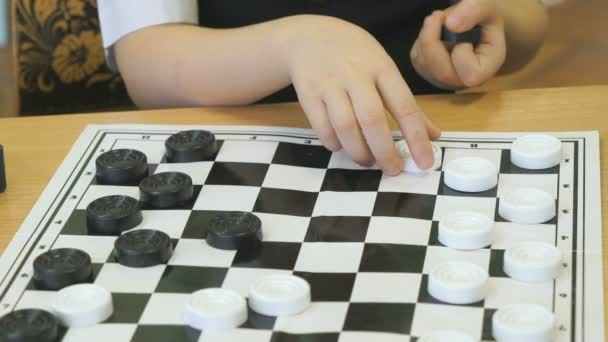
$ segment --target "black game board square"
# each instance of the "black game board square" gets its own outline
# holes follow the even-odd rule
[[[201,332],[188,326],[176,325],[138,325],[131,342],[165,342],[169,341],[174,342],[196,342],[200,339]]]
[[[194,185],[193,188],[193,194],[192,198],[188,201],[184,202],[177,206],[168,208],[161,208],[163,209],[155,208],[151,208],[148,204],[141,202],[140,202],[142,211],[143,210],[192,210],[195,203],[201,191],[203,186],[201,185]]]
[[[310,284],[311,290],[311,297],[313,302],[349,302],[354,286],[356,274],[352,273],[321,273],[299,272],[294,272],[294,275],[298,276],[306,280]]]
[[[427,220],[432,220],[433,216],[436,199],[435,195],[409,193],[378,192],[373,212],[373,216],[381,216],[400,217],[413,218]]]
[[[404,334],[410,334],[415,308],[415,304],[407,303],[402,304],[388,303],[350,303],[344,326],[344,331],[366,331],[389,332]]]
[[[115,323],[126,324],[124,323],[134,324],[138,323],[151,296],[151,294],[132,293],[112,293],[112,298],[114,309],[112,316],[104,323]]]
[[[87,283],[94,283],[100,271],[103,266],[103,264],[99,263],[93,263],[91,264],[92,272],[92,276]],[[37,287],[34,283],[33,278],[30,278],[30,279],[26,288],[27,290],[48,291],[45,289],[41,289]],[[30,274],[28,274],[29,277],[33,276]],[[21,274],[22,277],[25,274]]]
[[[332,153],[323,146],[298,144],[281,142],[278,146],[272,161],[273,164],[278,164],[296,166],[314,168],[327,168]]]
[[[364,242],[367,234],[370,218],[366,217],[334,216],[321,216],[311,218],[305,238],[305,242]]]
[[[294,267],[301,247],[301,243],[273,242],[262,242],[258,251],[254,256],[238,251],[233,261],[232,267],[258,268],[292,270]]]
[[[484,300],[480,301],[476,303],[463,305],[457,304],[451,304],[443,302],[433,297],[428,291],[428,274],[423,274],[420,285],[420,288],[418,300],[419,303],[435,304],[448,305],[458,306],[477,307],[483,307],[484,303]]]
[[[210,220],[218,214],[224,211],[215,211],[193,210],[190,214],[189,218],[187,222],[184,230],[181,237],[183,239],[206,239],[207,235],[207,228]]]
[[[86,218],[86,210],[74,210],[69,217],[65,223],[60,234],[63,235],[89,235],[88,232]],[[56,220],[55,223],[60,224],[61,220]]]
[[[533,170],[521,168],[511,163],[511,151],[507,149],[508,150],[502,150],[501,156],[500,173],[503,174],[559,174],[560,164],[550,168],[537,170]]]
[[[463,192],[455,190],[446,185],[444,181],[444,173],[442,172],[441,174],[439,187],[438,191],[438,195],[450,196],[465,197],[497,197],[497,191],[498,187],[497,186],[489,190],[481,192]]]
[[[273,332],[270,342],[337,342],[339,338],[339,333],[326,333],[304,334],[291,334],[283,332]]]
[[[388,244],[387,244],[365,244],[359,271],[362,272],[395,272],[418,273],[422,273],[426,252],[426,246]]]
[[[219,287],[221,287],[227,272],[227,268],[202,267],[169,265],[166,268],[158,284],[155,292],[174,293],[191,293],[201,289]]]
[[[261,186],[265,177],[269,166],[268,164],[252,163],[222,162],[215,162],[212,167],[205,183],[209,185],[224,185],[247,186]]]
[[[484,309],[484,314],[482,328],[482,340],[485,341],[495,341],[495,340],[492,333],[492,318],[495,313],[498,310],[494,309]]]
[[[494,221],[497,222],[511,222],[499,215],[499,213],[500,198],[496,199],[495,212]],[[551,220],[541,223],[543,224],[547,224],[556,225],[557,223],[557,213],[559,206],[559,205],[556,199],[555,209],[556,207],[556,212],[554,216]]]
[[[273,316],[268,316],[260,314],[254,311],[248,306],[248,316],[247,320],[244,324],[239,327],[244,328],[262,330],[272,330],[277,318]]]
[[[505,250],[492,250],[490,251],[489,274],[490,277],[495,277],[508,278],[508,275],[504,272],[503,268],[504,264],[504,256]]]
[[[376,192],[378,190],[382,176],[382,170],[358,170],[336,169],[327,169],[325,177],[320,191],[358,191],[362,192],[371,191]]]
[[[256,212],[287,215],[296,216],[311,216],[318,196],[318,192],[309,192],[292,190],[268,188],[261,188],[253,210]]]
[[[213,155],[209,158],[204,161],[215,161],[220,150],[223,145],[224,141],[222,140],[216,140],[217,149],[217,153]],[[166,156],[164,154],[160,162],[162,164],[169,164],[172,163],[168,161]]]

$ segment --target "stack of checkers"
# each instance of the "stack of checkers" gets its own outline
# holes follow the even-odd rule
[[[452,304],[471,304],[483,301],[490,290],[487,285],[489,277],[487,270],[473,263],[455,260],[438,265],[429,273],[428,292],[437,300]],[[492,317],[492,334],[497,341],[549,341],[553,340],[555,320],[552,312],[540,305],[521,303],[500,308]],[[504,272],[510,277],[518,281],[532,283],[549,282],[559,276],[562,263],[562,253],[557,247],[540,241],[525,241],[507,248],[504,255]],[[494,241],[493,219],[477,211],[451,211],[440,219],[438,237],[441,243],[453,249],[474,251],[491,245]],[[503,218],[512,222],[528,225],[544,223],[556,216],[556,200],[552,195],[534,187],[507,189],[500,199],[498,213]],[[498,170],[491,161],[478,157],[463,157],[452,160],[443,167],[446,186],[461,192],[482,192],[496,187],[498,182]],[[511,162],[521,168],[533,170],[547,169],[558,165],[562,158],[562,145],[558,139],[547,135],[525,135],[514,141],[511,150]],[[473,337],[457,331],[439,331],[421,339],[421,341],[474,341]],[[410,155],[406,144],[402,141],[397,143],[397,148],[405,159],[404,171],[421,175],[429,171],[418,168]],[[441,167],[441,148],[434,146],[435,162],[431,170]]]
[[[105,196],[92,201],[86,208],[87,229],[90,235],[115,236],[113,258],[121,265],[132,268],[145,268],[168,263],[173,253],[173,244],[170,236],[161,231],[149,229],[134,229],[143,221],[142,208],[164,209],[178,208],[193,198],[193,184],[190,176],[179,172],[168,172],[149,175],[146,154],[136,150],[120,149],[103,153],[96,159],[96,181],[103,185],[139,185],[140,200],[122,195]],[[34,271],[33,282],[38,290],[55,291],[50,310],[28,309],[14,311],[0,318],[0,341],[22,342],[27,341],[57,341],[61,325],[69,328],[93,326],[109,319],[113,313],[112,294],[106,289],[93,283],[93,271],[90,255],[80,249],[70,248],[60,248],[45,252],[36,257],[33,264]],[[303,311],[311,304],[311,292],[309,284],[303,279],[292,275],[273,275],[260,278],[251,288],[247,302],[235,291],[218,288],[206,288],[194,292],[183,310],[185,323],[196,329],[208,331],[219,331],[237,327],[246,322],[249,308],[263,315],[272,316],[294,315]],[[206,240],[209,246],[223,250],[237,250],[239,254],[254,258],[260,252],[262,237],[262,223],[257,216],[248,212],[233,211],[217,213],[202,230],[206,230]],[[166,142],[166,157],[168,161],[184,163],[208,160],[218,153],[214,135],[206,131],[184,131],[171,136]]]

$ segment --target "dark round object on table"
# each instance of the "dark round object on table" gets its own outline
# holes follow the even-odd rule
[[[261,220],[256,215],[247,212],[234,211],[230,212],[223,212],[216,215],[209,221],[206,240],[209,245],[218,249],[231,250],[237,250],[246,254],[255,254],[260,245],[262,238]]]
[[[457,33],[450,31],[443,25],[441,32],[441,40],[449,44],[470,43],[475,46],[479,44],[481,39],[481,26],[476,26],[470,30],[462,33]]]
[[[116,258],[119,263],[125,266],[137,268],[148,267],[167,263],[173,252],[171,238],[165,233],[158,230],[135,230],[121,235],[115,242],[114,253]]]
[[[210,160],[217,152],[217,144],[214,134],[208,131],[200,130],[190,130],[177,133],[168,138],[165,143],[167,161],[174,163],[183,163]]]
[[[53,342],[57,340],[59,332],[59,322],[52,314],[46,311],[37,309],[25,309],[23,310],[17,310],[5,315],[0,318],[0,341],[5,342]]]
[[[146,178],[139,184],[140,194],[140,201],[150,208],[159,209],[165,209],[177,207],[186,202],[192,199],[194,191],[192,179],[189,175],[179,172],[165,172],[152,175]]]
[[[119,195],[112,195],[99,198],[90,203],[86,209],[87,227],[90,234],[95,235],[113,235],[117,236],[127,230],[134,228],[142,222],[143,218],[138,200],[129,196]]]
[[[48,251],[36,257],[33,264],[34,272],[34,284],[38,289],[45,290],[59,290],[65,287],[75,284],[91,282],[92,278],[92,269],[90,256],[82,250],[70,248],[62,248]]]
[[[148,168],[147,158],[145,154],[139,151],[131,149],[118,149],[106,152],[100,155],[96,160],[96,178],[98,183],[102,185],[137,185],[143,178],[147,177],[149,173]]]

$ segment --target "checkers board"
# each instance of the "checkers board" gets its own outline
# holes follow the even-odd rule
[[[115,312],[107,322],[91,327],[61,331],[62,341],[246,341],[375,342],[416,341],[420,335],[439,329],[459,329],[483,341],[492,341],[491,319],[494,312],[505,305],[524,303],[540,304],[554,312],[556,319],[556,341],[599,341],[604,339],[604,321],[599,161],[599,138],[596,132],[551,133],[563,142],[563,159],[559,166],[545,170],[523,170],[511,164],[509,146],[520,133],[444,133],[438,144],[443,149],[444,163],[462,156],[480,156],[495,163],[499,172],[498,187],[482,193],[460,193],[445,186],[441,169],[423,177],[405,174],[386,178],[378,169],[358,167],[343,152],[333,153],[323,148],[311,130],[269,127],[106,125],[86,127],[0,260],[0,316],[19,308],[48,308],[54,292],[37,290],[32,281],[32,263],[36,256],[50,249],[67,247],[83,249],[92,257],[94,282],[112,292]],[[112,255],[115,237],[87,235],[85,209],[91,201],[106,195],[127,195],[139,198],[138,186],[102,186],[95,182],[95,160],[102,152],[122,148],[136,149],[146,154],[151,173],[178,171],[192,176],[195,198],[181,207],[168,210],[143,210],[143,222],[134,229],[149,228],[163,231],[171,237],[175,252],[166,265],[135,269],[117,264]],[[273,318],[250,312],[247,324],[222,335],[208,335],[184,326],[182,314],[190,293],[206,287],[232,288],[246,297],[249,286],[258,277],[273,274],[296,274],[311,283],[312,306],[297,316]],[[434,266],[449,259],[475,263],[489,271],[488,296],[481,302],[470,305],[449,305],[437,301],[427,293],[428,271]],[[504,274],[502,265],[505,248],[526,240],[545,241],[558,247],[564,254],[562,273],[554,282],[533,285],[514,281]],[[213,249],[205,243],[205,224],[216,212],[237,210],[255,213],[262,221],[263,241],[260,253],[253,258],[231,251]],[[495,219],[496,240],[491,246],[475,251],[455,251],[438,243],[438,219],[452,209],[477,210]],[[539,225],[521,225],[507,222],[496,213],[501,195],[510,186],[534,186],[556,196],[557,218]],[[191,129],[205,129],[214,132],[220,149],[213,160],[193,163],[168,163],[164,155],[166,139],[176,132]]]

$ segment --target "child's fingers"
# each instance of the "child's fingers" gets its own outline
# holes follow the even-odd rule
[[[377,78],[377,86],[385,104],[400,127],[403,135],[409,146],[416,164],[423,168],[431,167],[433,163],[433,153],[426,122],[427,118],[417,105],[414,97],[402,76],[395,66],[395,70],[383,73]]]
[[[491,78],[500,69],[504,62],[506,57],[506,46],[504,32],[502,27],[502,22],[484,26],[482,30],[482,42],[475,48],[470,44],[460,44],[454,47],[452,51],[452,63],[461,81],[468,87],[476,86]]]
[[[496,2],[493,0],[461,0],[459,3],[447,10],[446,26],[449,30],[457,33],[461,33],[467,31],[493,17],[496,12]]]
[[[338,151],[342,149],[340,142],[329,120],[326,107],[321,98],[312,92],[301,90],[296,87],[298,95],[299,102],[303,110],[306,114],[311,126],[318,136],[322,144],[328,149],[334,152]]]
[[[349,87],[349,95],[352,101],[355,112],[364,136],[371,151],[375,158],[377,164],[383,171],[387,175],[396,175],[400,173],[402,169],[402,161],[396,149],[386,117],[383,102],[374,84],[365,80],[353,80]]]
[[[414,47],[417,51],[413,55],[412,61],[419,71],[425,74],[426,78],[435,83],[443,87],[456,88],[462,87],[462,83],[459,78],[452,64],[450,54],[441,39],[441,29],[444,21],[445,13],[436,10],[434,13],[426,18]]]
[[[374,164],[374,159],[363,137],[355,116],[350,99],[345,91],[336,87],[336,89],[327,94],[324,99],[329,115],[329,119],[344,149],[347,153],[356,163],[366,166],[370,166]]]
[[[433,141],[434,141],[438,140],[441,136],[441,131],[427,116],[425,119],[426,128],[429,135],[429,138]]]

